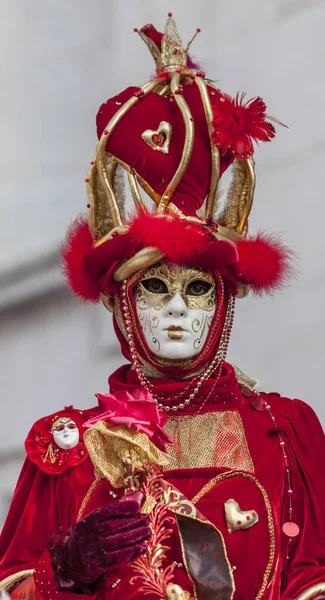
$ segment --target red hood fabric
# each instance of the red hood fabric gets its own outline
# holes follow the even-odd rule
[[[196,413],[204,400],[210,392],[212,385],[216,385],[214,393],[205,406],[200,411],[200,413],[209,412],[215,409],[234,409],[240,407],[244,400],[239,388],[234,369],[229,363],[224,363],[221,374],[217,383],[214,375],[202,384],[199,396],[192,401],[191,404],[183,408],[172,412],[173,415],[192,415]],[[109,378],[109,389],[112,394],[122,391],[132,394],[139,389],[140,383],[137,375],[130,365],[124,365],[113,373]],[[178,381],[167,378],[163,378],[151,379],[150,381],[154,388],[154,392],[161,397],[170,397],[180,393],[188,384],[188,380]],[[166,400],[166,406],[170,405]]]

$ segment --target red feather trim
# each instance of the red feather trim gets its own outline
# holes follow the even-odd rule
[[[155,216],[150,213],[142,212],[140,215],[136,216],[130,226],[129,232],[135,243],[139,243],[145,247],[154,247],[159,249],[162,253],[166,254],[167,260],[172,263],[181,264],[182,259],[186,263],[203,254],[207,250],[207,245],[211,239],[210,233],[201,226],[187,222],[176,217],[166,216]]]
[[[90,278],[86,273],[84,269],[83,263],[85,255],[90,252],[93,243],[93,239],[85,216],[79,216],[73,222],[68,230],[65,241],[61,248],[62,266],[62,270],[67,280],[70,290],[85,301],[99,302],[100,297],[100,293],[95,281]]]
[[[212,136],[215,144],[220,150],[223,156],[229,149],[236,158],[247,159],[254,153],[253,141],[257,142],[261,141],[268,142],[275,137],[275,128],[270,122],[266,121],[266,106],[261,97],[254,98],[244,102],[245,94],[237,94],[234,99],[225,94],[220,93],[211,96],[211,101],[213,110],[214,118],[212,122],[214,129]]]
[[[242,282],[249,285],[253,292],[259,295],[263,293],[273,293],[289,283],[289,280],[295,275],[294,258],[294,252],[283,244],[277,235],[260,232],[255,237],[240,241],[237,245],[239,257],[238,263],[235,267],[236,274]]]

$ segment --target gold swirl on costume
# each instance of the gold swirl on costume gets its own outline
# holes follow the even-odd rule
[[[136,430],[120,426],[110,426],[103,421],[98,421],[87,430],[84,435],[84,441],[92,461],[97,472],[104,477],[115,487],[123,487],[125,484],[125,464],[131,462],[133,470],[139,469],[143,469],[145,464],[150,463],[164,467],[168,466],[168,457],[152,443],[146,434],[137,432]]]

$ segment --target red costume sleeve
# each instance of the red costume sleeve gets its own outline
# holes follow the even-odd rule
[[[25,569],[33,569],[47,546],[47,541],[50,534],[57,530],[59,526],[56,494],[57,476],[49,475],[40,470],[36,465],[26,458],[25,462],[18,480],[9,512],[2,532],[0,546],[0,580]]]
[[[292,467],[293,509],[293,521],[299,525],[300,532],[290,545],[285,541],[284,554],[290,556],[287,570],[283,583],[283,600],[296,599],[301,593],[323,582],[325,590],[325,478],[324,471],[325,449],[325,437],[321,426],[313,410],[303,402],[294,399],[288,413],[284,431],[288,441],[287,446]]]

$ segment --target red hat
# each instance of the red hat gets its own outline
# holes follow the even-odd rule
[[[252,206],[255,183],[253,141],[270,141],[275,135],[274,126],[267,120],[265,104],[260,97],[245,102],[244,94],[231,98],[212,85],[203,72],[188,68],[188,48],[184,50],[173,19],[170,15],[163,35],[150,24],[138,32],[148,46],[156,62],[157,76],[141,87],[130,87],[104,103],[97,114],[98,146],[86,178],[88,197],[88,223],[80,217],[72,226],[62,250],[64,267],[71,289],[85,300],[98,301],[101,293],[107,298],[117,293],[121,281],[164,258],[170,262],[217,270],[224,275],[241,296],[248,286],[256,292],[272,291],[281,285],[290,273],[290,252],[275,237],[259,234],[254,238],[247,238],[249,214]],[[233,162],[233,180],[224,209],[218,212],[218,185],[221,175]],[[125,219],[120,181],[120,173],[127,176],[135,207],[135,216],[131,219]],[[141,187],[153,201],[153,211],[147,209],[141,195]]]

